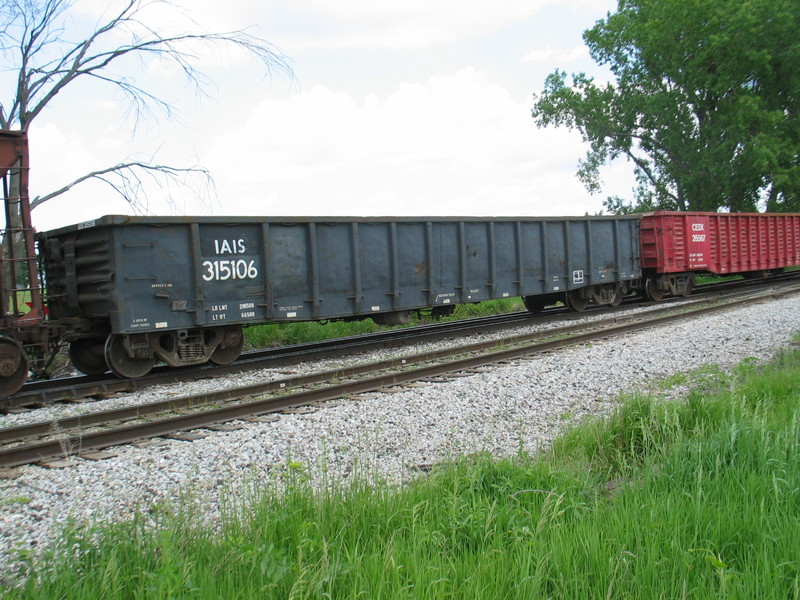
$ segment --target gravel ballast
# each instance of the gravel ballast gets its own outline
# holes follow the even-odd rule
[[[795,296],[681,322],[516,362],[439,383],[421,383],[409,388],[335,403],[315,412],[278,415],[273,421],[245,423],[236,431],[215,433],[191,442],[169,440],[159,446],[114,448],[115,457],[99,461],[75,459],[72,465],[58,470],[29,465],[14,470],[14,478],[0,480],[0,571],[13,570],[20,551],[45,547],[68,520],[98,522],[123,519],[162,502],[192,502],[194,514],[213,522],[219,518],[220,496],[234,502],[249,490],[274,483],[287,468],[302,468],[309,477],[342,480],[355,474],[402,482],[419,475],[419,467],[464,454],[487,451],[498,457],[543,449],[567,425],[589,415],[608,414],[622,391],[646,390],[672,374],[691,372],[711,363],[727,370],[749,357],[765,361],[790,344],[800,328],[800,307]],[[172,387],[160,394],[178,394]]]

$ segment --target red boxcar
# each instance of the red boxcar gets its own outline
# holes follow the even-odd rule
[[[707,272],[717,274],[733,274],[740,273],[752,276],[764,276],[787,267],[800,265],[800,214],[788,213],[720,213],[659,211],[642,218],[640,225],[641,259],[646,292],[654,299],[659,299],[669,291],[675,294],[688,294],[693,284],[693,272]]]

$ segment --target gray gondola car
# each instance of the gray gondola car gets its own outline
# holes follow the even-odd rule
[[[637,218],[389,218],[151,217],[107,216],[88,222],[39,234],[39,245],[46,244],[46,284],[50,317],[66,328],[74,365],[86,373],[104,372],[107,365],[123,377],[143,376],[158,359],[175,366],[211,361],[222,364],[235,360],[242,348],[241,325],[257,323],[371,317],[385,323],[403,322],[412,311],[521,295],[533,312],[561,299],[578,311],[588,303],[615,304],[641,275]]]

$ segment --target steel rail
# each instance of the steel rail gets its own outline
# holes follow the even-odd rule
[[[336,379],[355,376],[448,357],[453,355],[482,351],[493,348],[500,344],[518,344],[540,339],[566,335],[588,329],[596,329],[622,322],[636,320],[651,314],[664,312],[667,308],[661,307],[649,311],[560,327],[524,334],[519,334],[493,340],[468,344],[446,349],[420,353],[401,358],[389,359],[350,367],[346,367],[276,380],[260,384],[259,392],[285,391]],[[160,414],[167,412],[187,409],[219,400],[204,393],[120,408],[111,409],[48,421],[4,428],[0,429],[0,443],[16,443],[32,437],[56,434],[74,430]],[[682,309],[694,305],[704,305],[715,300],[702,299],[680,305]]]
[[[669,323],[688,318],[738,307],[800,292],[800,284],[783,289],[755,295],[738,300],[703,307],[635,322],[521,346],[404,371],[388,373],[360,380],[227,406],[125,426],[111,430],[70,435],[57,439],[0,450],[0,467],[12,467],[39,461],[96,451],[112,446],[197,428],[206,427],[229,421],[271,413],[295,406],[330,400],[465,370],[585,343]],[[212,392],[204,396],[209,401],[220,401],[266,393],[274,382]],[[407,366],[409,358],[392,360],[399,367]]]
[[[553,307],[538,315],[525,311],[396,329],[368,334],[252,351],[244,354],[235,363],[225,366],[204,365],[184,368],[157,367],[152,374],[138,379],[121,379],[112,375],[64,377],[50,380],[29,382],[14,396],[0,400],[0,406],[5,410],[62,401],[76,401],[93,396],[135,392],[152,386],[228,375],[259,368],[284,366],[303,361],[334,357],[354,352],[400,344],[409,344],[425,340],[445,339],[468,332],[473,333],[513,326],[557,315],[570,319],[580,318],[585,313],[573,313],[562,307]],[[707,284],[697,286],[695,295],[718,293],[778,280],[792,276],[797,277],[800,271],[762,280],[739,280]],[[628,297],[623,308],[604,308],[608,312],[621,311],[641,299]],[[663,299],[658,305],[684,301],[683,297]]]
[[[368,334],[252,351],[243,354],[234,364],[221,366],[205,364],[195,367],[173,368],[164,366],[158,367],[149,375],[135,379],[122,379],[112,374],[66,377],[42,381],[29,382],[14,396],[0,400],[0,406],[9,409],[53,402],[79,400],[90,396],[137,391],[159,385],[227,375],[264,367],[284,366],[302,361],[332,357],[363,350],[397,344],[407,344],[422,340],[515,326],[526,321],[535,320],[537,316],[525,311],[518,312],[377,332]],[[548,315],[562,311],[548,311]]]

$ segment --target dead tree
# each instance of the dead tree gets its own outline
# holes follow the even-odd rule
[[[173,105],[141,85],[132,77],[115,74],[112,70],[127,57],[155,58],[177,66],[188,85],[203,96],[210,82],[199,66],[198,51],[210,47],[225,46],[243,51],[255,61],[266,77],[276,71],[292,76],[287,60],[273,45],[245,30],[218,32],[193,31],[198,25],[183,15],[191,30],[176,34],[162,34],[157,26],[148,21],[148,13],[155,8],[168,8],[180,14],[180,8],[167,0],[122,0],[117,10],[100,17],[95,26],[76,42],[70,40],[67,34],[73,0],[5,0],[0,6],[0,57],[6,72],[16,72],[16,87],[10,98],[0,98],[0,128],[24,132],[43,110],[55,100],[59,93],[74,82],[92,79],[107,85],[125,98],[135,128],[141,119],[159,115],[171,118],[176,109]],[[72,183],[32,200],[30,206],[35,208],[88,179],[100,179],[130,203],[135,205],[143,177],[160,177],[170,184],[188,175],[210,182],[208,171],[198,166],[179,168],[138,160],[126,160],[76,177]],[[23,215],[13,208],[7,215],[6,229],[18,231],[23,225]],[[18,197],[20,181],[12,174],[7,184],[10,197]],[[5,235],[3,241],[6,256],[15,255],[8,246],[13,235]]]

